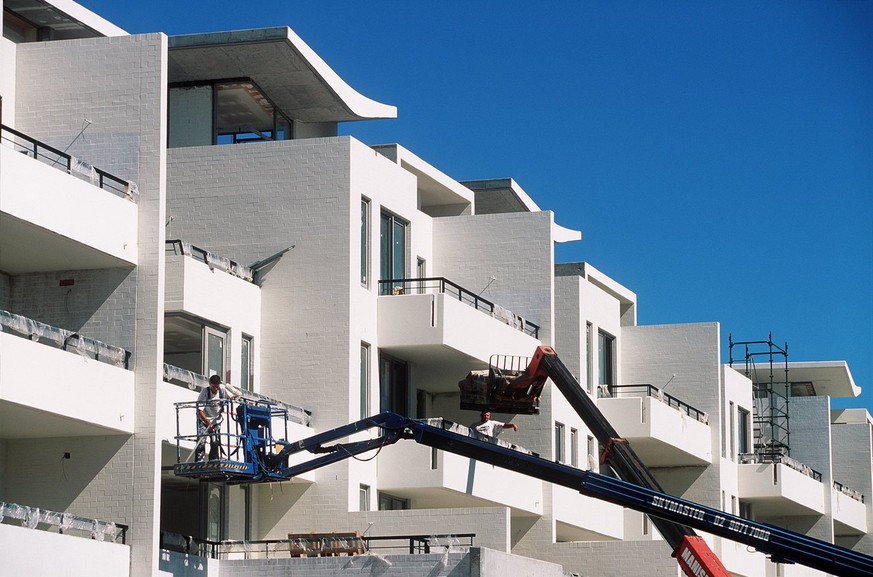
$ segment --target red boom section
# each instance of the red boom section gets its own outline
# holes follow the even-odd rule
[[[680,567],[687,576],[692,577],[730,577],[730,575],[702,538],[698,536],[686,536],[674,553],[676,559]]]

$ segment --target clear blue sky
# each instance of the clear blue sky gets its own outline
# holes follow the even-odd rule
[[[398,142],[457,180],[511,176],[545,209],[554,210],[559,224],[583,231],[583,241],[557,247],[559,261],[587,261],[639,295],[639,324],[720,321],[727,362],[727,340],[762,340],[771,333],[776,344],[788,344],[791,361],[846,360],[864,395],[840,406],[873,406],[873,2],[860,0],[700,2],[696,0],[551,2],[454,0],[360,2],[328,0],[314,2],[198,0],[170,1],[81,0],[83,4],[129,32],[189,33],[289,25],[350,85],[366,96],[398,107],[398,119],[348,124],[342,130],[369,144]]]

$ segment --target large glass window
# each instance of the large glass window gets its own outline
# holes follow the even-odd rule
[[[379,510],[406,510],[410,508],[410,500],[385,493],[379,491]]]
[[[408,417],[409,405],[408,364],[387,355],[381,354],[380,359],[380,412],[391,411]]]
[[[164,362],[170,365],[208,376],[215,374],[225,378],[227,331],[217,326],[209,325],[200,320],[180,315],[170,315],[165,318],[164,347]]]
[[[404,279],[406,275],[406,233],[407,223],[395,216],[384,212],[381,216],[380,231],[380,280]],[[394,287],[382,286],[383,294],[390,294]],[[402,286],[399,282],[395,284]]]
[[[598,384],[603,385],[615,385],[615,337],[599,330],[598,341],[599,380]]]

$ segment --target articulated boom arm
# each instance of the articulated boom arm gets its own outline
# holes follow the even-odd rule
[[[773,557],[781,562],[798,563],[834,575],[845,577],[868,577],[873,574],[873,558],[844,548],[775,526],[751,521],[622,480],[543,459],[537,455],[497,444],[459,432],[458,426],[442,419],[414,420],[391,413],[384,413],[294,443],[284,448],[282,458],[303,451],[323,455],[307,462],[275,471],[279,476],[287,478],[405,439],[521,473],[555,484],[576,490],[585,495],[639,511],[678,526],[687,526],[745,544]],[[720,564],[699,537],[681,543],[675,552],[687,574],[697,576],[718,575]],[[362,441],[331,445],[326,444],[370,428],[382,428],[382,436]]]

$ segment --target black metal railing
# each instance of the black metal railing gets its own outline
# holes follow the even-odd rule
[[[607,385],[606,389],[610,397],[652,397],[702,423],[708,424],[708,414],[676,398],[649,384],[641,384],[637,385]]]
[[[835,490],[841,493],[846,495],[855,500],[865,503],[865,498],[863,494],[856,490],[848,487],[837,481],[833,481],[833,485]]]
[[[21,526],[33,529],[94,539],[100,541],[108,540],[115,543],[126,544],[126,538],[129,527],[124,524],[103,521],[79,516],[67,513],[51,511],[33,507],[0,501],[0,521],[7,523],[13,519],[19,521]]]
[[[0,310],[0,332],[5,332],[68,351],[78,353],[102,362],[127,369],[129,368],[131,353],[123,348],[107,344],[92,338],[82,336],[75,332],[53,326],[4,310]]]
[[[379,281],[379,295],[429,294],[438,293],[448,295],[473,308],[491,316],[533,337],[538,338],[539,325],[535,324],[480,296],[443,277],[428,277],[430,278],[399,279],[383,280]]]
[[[232,540],[214,541],[196,538],[175,533],[162,531],[160,535],[160,548],[171,551],[216,559],[225,559],[242,555],[246,559],[264,559],[300,556],[299,539],[294,538],[267,540]],[[381,554],[430,554],[435,549],[469,548],[474,546],[475,532],[461,534],[376,536],[364,536],[355,538],[363,543],[363,552],[373,552],[377,551]],[[313,549],[310,553],[302,553],[307,556],[317,556],[319,552]]]
[[[245,266],[225,257],[219,256],[181,240],[166,240],[166,254],[187,256],[204,263],[213,268],[217,268],[242,279],[251,282],[253,281],[254,273],[251,268]]]
[[[39,141],[5,125],[0,125],[0,142],[18,152],[51,166],[88,181],[102,189],[135,202],[137,201],[137,189],[135,184],[120,178],[108,172],[93,166],[71,155]]]

